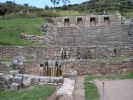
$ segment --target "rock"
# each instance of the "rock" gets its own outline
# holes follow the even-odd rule
[[[9,71],[9,72],[11,75],[15,75],[19,73],[19,70],[11,70],[13,71]]]
[[[16,83],[12,83],[11,86],[10,90],[15,91],[17,91],[19,88],[19,84]]]
[[[14,78],[13,76],[13,83],[16,83],[19,84],[21,87],[22,83],[22,79],[23,81],[22,77],[15,76]]]
[[[0,73],[0,76],[4,76],[4,73]]]
[[[24,87],[28,87],[31,86],[31,78],[29,78],[26,80],[27,79],[23,80],[23,85]]]
[[[73,100],[73,94],[75,82],[75,80],[67,79],[69,78],[64,78],[64,82],[61,88],[57,91],[56,96],[57,100]]]
[[[63,81],[63,77],[61,76],[62,77],[57,77],[55,81],[55,83],[62,83]]]
[[[77,73],[77,71],[73,71],[73,72],[64,73],[63,76],[64,77],[76,77]]]

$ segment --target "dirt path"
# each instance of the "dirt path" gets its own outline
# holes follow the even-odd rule
[[[74,95],[74,100],[85,100],[84,86],[84,76],[80,76],[76,77],[76,80],[74,92],[73,97]],[[56,100],[56,92],[52,94],[47,100]],[[58,88],[61,86],[56,87]]]
[[[74,100],[85,100],[84,86],[84,76],[80,76],[76,77],[76,82],[74,92]]]
[[[47,100],[56,100],[56,94],[57,90],[61,87],[61,85],[57,85],[59,86],[56,86],[56,91],[50,96],[49,97]]]
[[[97,81],[95,82],[99,90],[101,96],[101,100],[133,100],[133,80],[109,80],[107,81]],[[103,82],[104,82],[104,92],[103,89]]]
[[[52,94],[47,100],[56,100],[56,92]]]

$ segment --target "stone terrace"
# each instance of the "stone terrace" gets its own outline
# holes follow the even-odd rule
[[[53,23],[50,23],[46,25],[42,26],[42,30],[46,32],[46,37],[51,37],[55,42],[57,46],[100,46],[98,45],[105,46],[103,45],[115,47],[122,46],[132,46],[133,41],[132,37],[133,39],[132,35],[129,34],[129,30],[132,29],[133,29],[133,27],[129,27],[123,24],[122,23],[120,14],[115,14],[117,15],[95,15],[83,16],[65,17],[53,18]]]

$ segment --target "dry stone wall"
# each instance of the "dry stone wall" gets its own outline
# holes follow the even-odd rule
[[[116,55],[114,52],[114,48],[110,47],[71,47],[61,48],[57,47],[53,48],[43,47],[19,47],[1,46],[0,49],[0,69],[4,69],[3,58],[9,58],[14,59],[12,58],[19,55],[19,52],[22,52],[22,55],[26,57],[27,56],[31,56],[33,57],[32,61],[24,62],[25,69],[22,70],[22,73],[34,74],[43,75],[43,72],[41,68],[40,67],[41,62],[39,62],[44,60],[44,61],[48,59],[53,60],[51,59],[56,60],[58,57],[60,60],[62,52],[61,51],[62,49],[66,51],[66,58],[64,59],[69,60],[74,59],[74,63],[72,60],[70,64],[70,66],[68,61],[67,65],[68,67],[71,66],[71,68],[78,71],[78,75],[91,74],[108,74],[106,73],[114,74],[121,73],[132,72],[133,70],[133,64],[130,63],[132,62],[125,61],[118,63],[109,63],[93,62],[89,62],[93,59],[100,57],[107,57],[111,56],[112,57],[125,55],[123,56],[131,56],[133,52],[133,48],[124,47],[116,48]]]
[[[30,67],[36,68],[33,67],[35,67],[39,68],[40,61],[49,59],[52,60],[58,59],[62,59],[62,55],[64,52],[65,56],[64,60],[69,60],[73,59],[77,61],[73,67],[74,67],[74,69],[78,71],[78,75],[91,74],[103,74],[112,73],[110,74],[117,73],[129,72],[133,69],[130,63],[128,67],[124,66],[130,62],[128,62],[111,64],[94,62],[93,63],[89,62],[84,62],[83,59],[93,59],[101,57],[112,57],[125,55],[123,56],[129,56],[133,55],[133,26],[129,26],[122,24],[121,23],[121,15],[92,15],[88,16],[83,16],[67,17],[55,18],[53,19],[53,23],[48,23],[48,24],[41,27],[44,32],[46,32],[46,35],[41,37],[42,36],[37,36],[21,34],[20,37],[27,40],[36,41],[42,42],[48,45],[48,47],[23,47],[19,46],[15,47],[9,46],[0,46],[0,63],[9,59],[9,61],[16,56],[18,56],[21,51],[23,55],[23,56],[28,57],[26,56],[32,57],[32,60],[36,61],[34,62],[29,62],[25,63],[25,66],[28,66],[26,70],[27,70],[27,73],[30,72],[32,73]],[[0,64],[0,68],[4,67],[2,66],[4,65]],[[33,73],[37,73],[35,72],[33,71]]]
[[[114,47],[123,46],[127,46],[131,47],[133,43],[133,37],[132,33],[133,28],[132,24],[131,26],[123,24],[122,23],[121,15],[120,14],[117,14],[113,15],[97,15],[79,16],[63,17],[53,18],[53,22],[48,24],[41,27],[43,32],[44,30],[46,33],[46,37],[52,37],[52,39],[58,47],[59,46],[110,46]]]
[[[67,26],[73,27],[74,26],[81,26],[88,27],[92,25],[96,26],[108,24],[107,21],[111,24],[120,24],[121,22],[121,14],[113,14],[115,15],[110,14],[108,15],[94,15],[80,16],[73,16],[59,17],[51,19],[53,20],[53,25],[56,26],[60,27],[62,26],[66,27]],[[94,24],[91,24],[92,23]]]
[[[128,56],[129,55],[133,55],[133,48],[127,47],[117,47],[113,48],[108,46],[97,46],[99,47],[95,46],[85,47],[84,46],[80,47],[63,47],[65,48],[61,47],[23,47],[19,46],[15,47],[11,46],[0,46],[0,60],[4,59],[13,58],[16,56],[18,56],[20,52],[21,52],[23,56],[30,56],[34,58],[32,59],[38,60],[53,59],[61,58],[62,52],[61,50],[63,49],[66,53],[66,59],[72,58],[77,59],[90,59],[100,57],[114,56],[119,55],[117,56],[122,55]],[[86,57],[88,58],[85,58]]]
[[[125,61],[117,63],[111,63],[99,62],[91,63],[88,61],[89,62],[85,61],[80,61],[76,62],[74,66],[74,70],[77,70],[79,76],[80,75],[86,75],[91,74],[89,75],[100,74],[122,74],[129,73],[133,73],[133,60],[128,60],[130,61]]]
[[[131,35],[129,35],[129,27],[128,27],[124,25],[106,25],[108,26],[103,25],[103,26],[84,27],[75,27],[77,26],[71,27],[57,27],[55,26],[50,28],[51,31],[51,29],[53,30],[52,32],[48,30],[47,32],[47,36],[49,36],[53,37],[54,42],[55,40],[56,45],[65,46],[96,46],[103,45],[115,47],[120,46],[132,46],[133,40],[133,36]]]
[[[57,52],[61,49],[57,48],[53,48],[55,49],[44,47],[28,47],[16,46],[18,47],[12,46],[0,46],[0,59],[7,57],[8,58],[12,58],[19,55],[20,51],[21,52],[23,56],[32,56],[33,58],[38,60],[43,59],[55,59],[59,54],[59,52]]]

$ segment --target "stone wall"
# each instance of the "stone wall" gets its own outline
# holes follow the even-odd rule
[[[4,70],[4,64],[0,63],[0,69],[1,71]]]
[[[29,62],[24,62],[24,66],[22,70],[21,68],[21,73],[27,74],[40,75],[42,76],[43,74],[43,68],[41,68],[39,62],[37,61],[27,61]]]
[[[132,46],[133,42],[133,35],[130,35],[129,33],[129,27],[124,25],[104,25],[100,26],[84,27],[83,26],[79,27],[75,26],[71,27],[63,27],[51,26],[51,28],[48,28],[46,36],[48,36],[53,37],[53,41],[55,41],[56,45],[65,46],[96,46],[103,45],[115,47],[120,46]],[[132,30],[133,26],[131,27],[130,27]]]
[[[120,24],[121,22],[121,14],[116,14],[112,15],[110,14],[108,15],[94,15],[80,16],[71,16],[61,17],[53,18],[53,23],[54,25],[59,27],[64,26],[64,27],[68,26],[71,27],[76,26],[80,26],[87,27],[95,25],[97,26],[101,25],[114,24]],[[90,23],[93,22],[95,23]]]
[[[22,52],[22,55],[26,57],[27,56],[33,56],[33,57],[32,61],[25,62],[24,65],[26,69],[24,69],[24,72],[30,74],[42,75],[43,73],[41,68],[40,67],[41,62],[39,61],[44,61],[48,59],[52,60],[61,59],[61,51],[62,49],[66,51],[66,57],[64,61],[66,60],[71,61],[65,64],[66,68],[65,71],[67,71],[67,66],[73,69],[78,71],[78,75],[91,74],[112,74],[128,72],[132,72],[133,70],[133,65],[131,61],[125,61],[117,63],[103,63],[99,61],[100,62],[90,62],[96,58],[101,57],[107,57],[124,56],[132,56],[133,50],[133,48],[124,47],[116,48],[116,53],[114,53],[114,48],[110,47],[71,47],[61,48],[57,47],[53,48],[43,47],[19,47],[1,46],[0,48],[0,69],[4,69],[4,65],[1,62],[3,62],[3,59],[9,58],[14,59],[12,58],[19,55],[19,52]],[[73,61],[72,59],[74,59],[74,63]]]
[[[112,63],[98,62],[92,63],[88,61],[87,62],[85,61],[79,61],[75,63],[76,64],[72,66],[74,66],[74,70],[77,70],[79,76],[80,75],[86,75],[90,74],[88,75],[101,74],[120,74],[124,73],[122,74],[129,73],[133,73],[133,60],[128,60],[130,61],[125,61],[116,63]]]
[[[59,48],[53,48],[55,49],[44,47],[29,47],[15,46],[17,47],[13,46],[15,47],[11,46],[0,46],[0,59],[5,58],[3,59],[8,58],[12,58],[19,55],[20,52],[22,52],[22,55],[25,56],[31,56],[35,59],[38,60],[40,60],[43,59],[41,60],[46,59],[55,59],[59,54],[58,55]]]
[[[44,36],[38,36],[21,34],[20,37],[27,40],[38,42],[42,43],[48,46],[64,46],[62,47],[69,46],[88,46],[86,47],[93,46],[105,46],[116,47],[121,46],[132,47],[133,41],[133,25],[129,25],[131,26],[124,24],[121,20],[121,15],[119,14],[115,14],[117,15],[98,15],[80,16],[75,16],[63,17],[53,18],[53,22],[52,23],[48,23],[42,26],[41,27],[42,31],[46,33],[46,35]],[[96,22],[92,22],[94,21],[94,18]]]
[[[62,50],[64,50],[66,54],[66,59],[74,58],[75,59],[92,59],[100,57],[114,56],[119,55],[117,56],[123,55],[127,56],[129,55],[133,55],[133,48],[127,47],[117,47],[113,48],[108,46],[100,46],[96,47],[98,46],[84,47],[85,46],[79,47],[63,47],[65,48],[59,47],[24,47],[16,46],[18,47],[6,46],[0,46],[0,61],[6,60],[5,61],[9,59],[10,61],[10,57],[12,59],[16,56],[18,56],[21,51],[22,53],[22,55],[26,57],[29,56],[33,58],[32,61],[33,59],[36,60],[40,61],[38,60],[54,59],[61,58],[62,54]]]
[[[33,42],[36,42],[47,45],[47,46],[54,45],[54,44],[53,40],[52,42],[53,38],[46,36],[48,37],[44,36],[40,36],[30,35],[25,34],[27,33],[22,33],[18,36],[20,36],[20,38]]]

